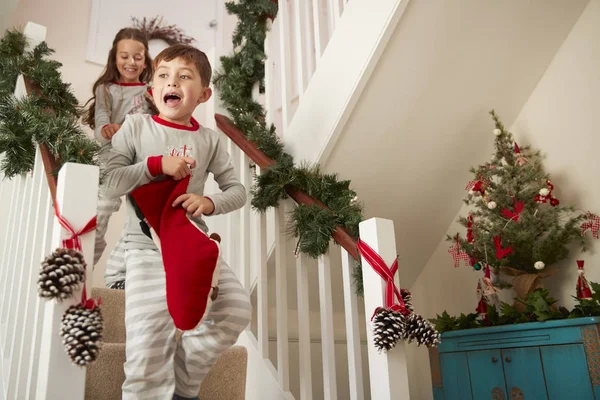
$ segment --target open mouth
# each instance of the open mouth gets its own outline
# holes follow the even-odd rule
[[[181,101],[181,97],[178,95],[174,93],[169,93],[164,96],[163,100],[165,104],[172,107],[178,105]]]

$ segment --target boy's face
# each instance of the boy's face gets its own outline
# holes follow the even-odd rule
[[[209,100],[212,93],[211,89],[202,85],[201,78],[199,72],[194,65],[186,62],[180,58],[176,58],[170,61],[162,60],[157,67],[154,75],[153,84],[153,97],[162,119],[177,124],[189,126],[192,114],[198,104],[203,103]]]

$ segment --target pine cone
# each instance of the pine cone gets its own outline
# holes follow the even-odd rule
[[[418,345],[424,345],[427,347],[436,347],[441,341],[439,332],[437,332],[430,322],[418,314],[412,313],[405,320],[405,328],[403,332],[403,339],[407,340],[409,344],[413,341],[417,341]]]
[[[404,330],[405,322],[404,323],[405,318],[401,313],[383,308],[379,308],[376,313],[373,319],[374,346],[380,351],[388,351],[394,347],[398,341],[402,338],[402,334]]]
[[[94,361],[97,357],[102,338],[103,324],[102,315],[98,306],[93,309],[89,309],[80,304],[72,306],[63,314],[60,333],[63,338],[63,342],[65,349],[73,364],[80,366],[85,366]]]
[[[411,313],[415,310],[412,304],[412,295],[410,291],[406,289],[400,289],[401,295],[402,298],[405,304],[405,306]]]
[[[42,262],[38,281],[38,293],[40,297],[48,299],[55,299],[59,302],[70,297],[79,288],[79,284],[84,281],[86,264],[81,253],[73,249],[58,248]]]

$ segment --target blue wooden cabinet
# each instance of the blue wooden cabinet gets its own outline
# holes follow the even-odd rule
[[[521,324],[450,332],[442,334],[442,342],[437,349],[430,349],[430,362],[432,375],[434,399],[439,400],[585,400],[600,399],[600,317]]]

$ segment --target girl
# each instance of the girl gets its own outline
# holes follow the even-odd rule
[[[94,130],[96,139],[100,142],[101,146],[99,157],[101,168],[105,165],[112,147],[111,140],[118,130],[128,114],[141,113],[152,113],[155,109],[152,102],[152,98],[148,93],[148,85],[153,75],[152,62],[148,49],[148,44],[146,35],[138,29],[130,28],[123,28],[115,36],[108,58],[105,70],[93,86],[94,95],[85,105],[90,104],[83,117],[83,122],[90,126]],[[94,261],[94,265],[98,262],[106,246],[105,236],[110,216],[120,208],[121,199],[110,200],[105,198],[102,186],[99,195]],[[122,236],[112,252],[107,264],[106,277],[106,285],[110,287],[119,286],[118,281],[124,281],[124,264],[123,260],[124,246]]]

